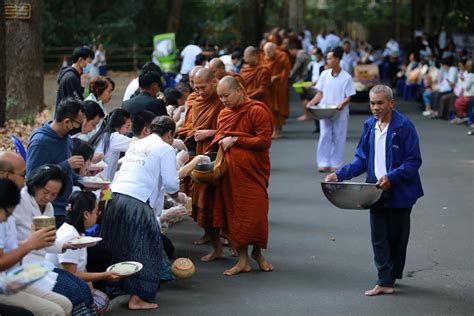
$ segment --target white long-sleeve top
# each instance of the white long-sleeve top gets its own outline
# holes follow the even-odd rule
[[[41,211],[34,197],[29,194],[25,185],[21,191],[21,200],[19,205],[15,209],[13,213],[15,220],[17,235],[17,242],[27,240],[31,232],[31,227],[33,222],[32,218],[35,216],[54,216],[54,209],[51,203],[47,204],[43,213]],[[57,241],[52,246],[38,250],[34,250],[29,253],[23,258],[22,265],[44,261],[47,253],[62,253],[64,241]]]
[[[128,149],[132,140],[132,139],[128,137],[117,132],[115,132],[110,135],[109,149],[104,153],[104,141],[103,137],[99,142],[95,151],[97,153],[103,153],[104,155],[104,161],[108,164],[104,169],[99,175],[108,180],[112,181],[114,177],[117,170],[121,152],[126,152]]]
[[[179,189],[179,176],[176,167],[176,157],[174,148],[165,142],[157,134],[152,134],[133,143],[127,151],[123,160],[121,168],[116,174],[111,187],[112,192],[124,194],[135,198],[153,207],[162,204],[163,196],[163,190],[171,194],[176,193]]]
[[[463,96],[474,96],[474,73],[467,73],[465,77],[463,87],[464,91],[463,92]]]

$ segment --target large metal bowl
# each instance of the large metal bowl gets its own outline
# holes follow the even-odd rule
[[[321,185],[323,192],[328,200],[337,207],[343,209],[368,209],[381,198],[383,191],[377,188],[375,184],[369,183],[339,182],[321,182]]]
[[[339,111],[338,109],[337,111],[337,106],[335,105],[327,106],[319,105],[317,106],[313,106],[308,108],[308,110],[310,114],[314,119],[319,119],[317,120],[324,119],[329,119],[335,116]]]

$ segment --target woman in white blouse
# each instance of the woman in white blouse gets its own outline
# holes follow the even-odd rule
[[[103,177],[104,179],[112,181],[118,168],[118,164],[121,152],[126,152],[130,145],[132,139],[126,136],[130,130],[131,124],[131,115],[125,110],[118,108],[111,113],[106,126],[93,137],[90,142],[95,149],[95,153],[102,153],[107,166],[99,175]]]
[[[120,170],[117,174],[111,186],[113,197],[108,203],[102,221],[101,237],[103,237],[102,244],[111,254],[115,262],[128,261],[138,261],[143,263],[143,270],[121,281],[120,288],[131,295],[128,304],[129,309],[153,309],[158,307],[154,302],[159,287],[162,256],[162,242],[159,224],[153,213],[152,207],[159,198],[161,186],[173,198],[178,198],[179,178],[176,168],[176,156],[174,148],[171,146],[176,126],[174,121],[168,116],[162,116],[154,119],[151,125],[152,134],[135,142],[126,153]]]
[[[61,192],[65,179],[65,175],[58,165],[50,164],[46,164],[32,171],[27,180],[26,185],[21,192],[21,199],[20,204],[16,207],[14,212],[18,242],[20,243],[28,238],[30,234],[34,216],[54,216],[54,210],[51,203]],[[52,291],[67,297],[71,302],[73,306],[72,314],[94,314],[94,308],[92,294],[86,282],[69,273],[64,270],[59,269],[55,269],[45,277],[34,284],[43,289]],[[71,244],[66,241],[57,239],[52,246],[45,248],[34,250],[27,254],[23,259],[22,264],[39,263],[46,260],[46,253],[61,253],[72,248]]]

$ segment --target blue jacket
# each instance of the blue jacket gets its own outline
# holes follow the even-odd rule
[[[392,109],[392,118],[388,127],[386,145],[386,166],[387,172],[391,185],[391,189],[387,191],[385,203],[386,207],[399,208],[407,208],[413,206],[418,198],[424,195],[418,171],[422,162],[418,136],[415,128],[412,122],[397,111]],[[363,131],[358,145],[355,151],[355,159],[349,164],[336,171],[338,181],[348,180],[361,174],[367,171],[367,177],[366,182],[371,183],[377,183],[374,167],[374,157],[375,125],[377,121],[373,116],[365,122]]]
[[[72,191],[73,181],[77,180],[77,175],[71,168],[67,160],[72,154],[72,138],[68,135],[62,137],[55,132],[51,127],[49,123],[45,123],[44,125],[34,130],[28,144],[26,166],[27,176],[35,169],[45,164],[58,164],[66,174],[66,182],[63,187],[61,194],[52,202],[55,215],[66,215],[66,208],[68,199]]]

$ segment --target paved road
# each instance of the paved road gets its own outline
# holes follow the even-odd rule
[[[192,242],[202,233],[190,219],[172,228],[169,234],[178,249],[178,255],[192,258],[198,268],[194,278],[163,285],[158,296],[159,310],[147,312],[128,312],[125,307],[126,297],[114,300],[111,315],[282,315],[474,315],[473,282],[474,277],[473,242],[474,137],[466,136],[466,127],[452,126],[447,122],[422,118],[413,104],[400,104],[399,109],[414,121],[420,136],[423,159],[421,174],[425,195],[416,205],[412,213],[412,229],[404,278],[397,286],[397,293],[389,296],[368,298],[362,293],[373,286],[376,275],[370,242],[368,211],[354,211],[340,210],[330,205],[321,192],[319,183],[325,176],[316,172],[315,151],[317,136],[311,133],[313,127],[311,122],[300,123],[291,118],[284,130],[285,137],[273,143],[271,151],[272,170],[270,185],[270,235],[269,248],[265,254],[276,269],[271,273],[253,272],[232,277],[223,277],[222,272],[235,263],[237,259],[231,258],[211,263],[200,263],[199,258],[210,250],[210,246],[193,246]],[[351,115],[345,160],[350,161],[358,141],[363,122],[369,114]],[[292,99],[292,118],[299,114],[299,100]]]

